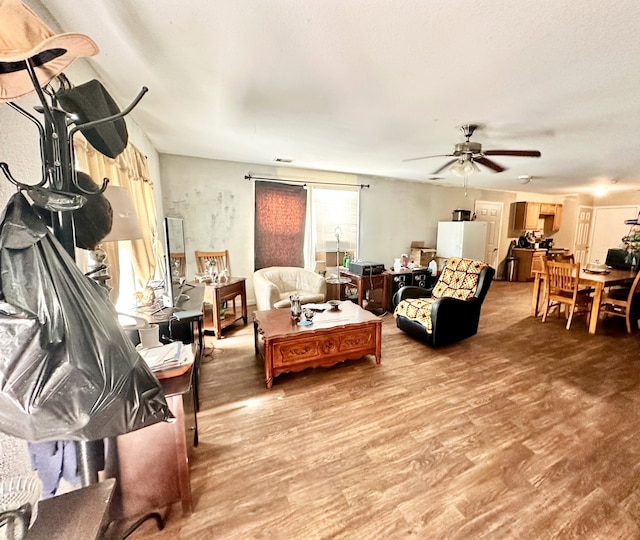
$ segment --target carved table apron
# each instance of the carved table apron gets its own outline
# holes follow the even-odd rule
[[[349,359],[357,359],[369,354],[374,355],[378,365],[381,361],[381,348],[382,320],[350,301],[342,302],[339,310],[328,310],[316,314],[310,326],[300,326],[292,320],[288,309],[277,309],[254,312],[254,329],[256,354],[260,354],[264,359],[266,387],[271,388],[274,377],[284,372],[299,371],[312,367],[327,367]]]

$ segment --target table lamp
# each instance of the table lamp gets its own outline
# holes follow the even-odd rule
[[[122,241],[139,239],[143,237],[133,202],[127,190],[121,187],[109,185],[104,192],[105,197],[109,200],[113,213],[113,219],[111,231],[101,241],[89,255],[89,263],[88,267],[91,278],[97,281],[102,285],[106,287],[105,281],[111,278],[107,271],[108,265],[105,263],[107,255],[101,245],[107,242]]]

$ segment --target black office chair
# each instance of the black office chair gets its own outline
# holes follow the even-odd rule
[[[628,259],[628,253],[626,249],[620,248],[612,248],[608,250],[605,263],[606,265],[616,269],[631,269],[631,263]]]

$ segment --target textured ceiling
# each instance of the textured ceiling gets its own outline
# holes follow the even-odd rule
[[[225,0],[93,0],[89,2],[46,0],[46,7],[63,30],[86,33],[100,46],[101,53],[89,60],[123,108],[146,85],[150,90],[132,114],[159,152],[272,165],[275,158],[291,159],[293,167],[366,174],[424,182],[448,157],[402,162],[407,157],[452,153],[454,144],[463,140],[457,127],[468,122],[485,125],[470,140],[482,143],[484,149],[533,149],[542,151],[541,158],[495,157],[508,170],[495,174],[486,169],[468,179],[471,186],[556,193],[586,192],[603,185],[613,190],[640,189],[640,5],[636,0],[601,1],[515,0]],[[445,171],[441,183],[461,184],[463,180]],[[520,174],[534,177],[526,187],[516,181]],[[32,0],[26,2],[42,14],[42,5]]]

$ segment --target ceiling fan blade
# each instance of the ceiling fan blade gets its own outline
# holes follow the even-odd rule
[[[527,150],[488,150],[483,152],[484,155],[503,156],[533,157],[541,157],[541,151]]]
[[[436,175],[440,173],[442,171],[447,168],[458,160],[457,158],[455,159],[453,159],[447,162],[439,168],[430,174],[435,175]]]
[[[425,159],[437,157],[450,157],[454,155],[455,154],[445,154],[443,155],[433,155],[417,157],[413,158],[403,159],[402,162],[408,162],[412,161]]]
[[[474,161],[483,165],[495,171],[496,172],[501,172],[505,170],[507,170],[506,169],[495,162],[484,157],[480,157],[478,158],[474,158]]]

